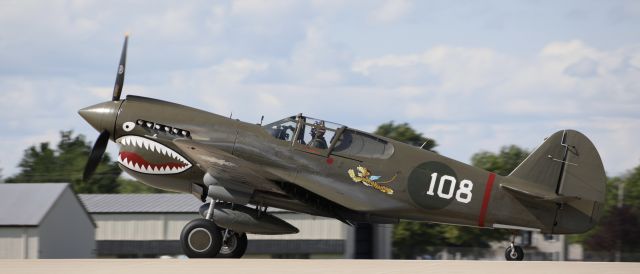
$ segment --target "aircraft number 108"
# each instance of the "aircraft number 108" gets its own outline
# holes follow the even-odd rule
[[[473,182],[465,179],[460,182],[459,186],[456,191],[457,181],[455,177],[447,175],[442,175],[438,181],[438,173],[435,172],[431,174],[431,178],[429,186],[426,194],[432,196],[436,195],[441,198],[447,199],[451,199],[455,194],[455,198],[458,202],[465,203],[469,203],[472,198],[472,194]],[[449,182],[448,189],[445,189],[446,182]],[[436,184],[438,184],[437,191],[434,193],[436,189]]]

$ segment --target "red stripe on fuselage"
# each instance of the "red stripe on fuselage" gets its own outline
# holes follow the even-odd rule
[[[486,185],[481,208],[479,217],[478,222],[478,226],[480,227],[484,227],[485,223],[484,223],[487,211],[487,209],[490,199],[493,185],[496,175],[495,173],[490,173]]]

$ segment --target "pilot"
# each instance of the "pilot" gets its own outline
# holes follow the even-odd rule
[[[328,148],[327,143],[324,136],[326,129],[324,125],[324,122],[316,122],[310,133],[311,134],[312,140],[309,145],[320,149],[326,149]]]

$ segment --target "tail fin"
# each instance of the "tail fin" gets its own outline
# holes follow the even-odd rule
[[[549,230],[553,233],[563,234],[568,233],[580,233],[588,230],[595,225],[600,216],[605,197],[606,176],[602,162],[596,148],[586,136],[576,130],[561,130],[552,135],[509,175],[529,182],[529,185],[511,186],[505,186],[505,189],[521,197],[526,196],[533,199],[556,203],[558,206],[552,226]]]

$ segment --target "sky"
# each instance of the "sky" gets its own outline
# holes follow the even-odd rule
[[[27,147],[46,141],[57,143],[60,130],[73,130],[93,141],[98,135],[77,113],[78,109],[110,99],[125,31],[131,33],[123,95],[136,94],[184,104],[251,122],[258,122],[263,114],[268,122],[299,113],[370,131],[387,121],[406,122],[439,144],[436,150],[441,154],[468,163],[475,152],[499,150],[501,146],[513,144],[532,150],[556,130],[571,128],[587,134],[599,150],[608,176],[618,176],[640,163],[640,1],[409,1],[354,1],[332,0],[304,1],[56,1],[0,0],[0,166],[3,178],[19,172],[17,165]],[[108,151],[114,156],[118,146],[111,142]]]

